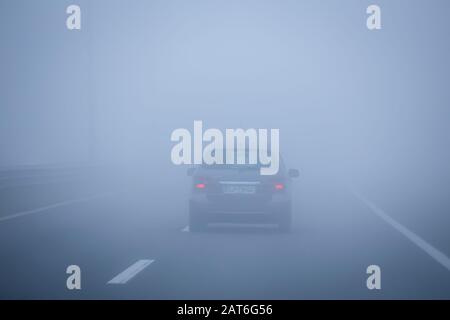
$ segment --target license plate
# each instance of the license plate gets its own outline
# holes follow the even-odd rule
[[[233,185],[225,185],[227,186],[223,186],[223,192],[226,194],[253,194],[256,192],[256,188],[255,186],[251,186]]]

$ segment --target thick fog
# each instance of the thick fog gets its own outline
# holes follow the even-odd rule
[[[149,201],[159,199],[154,210],[164,210],[164,200],[186,202],[189,180],[186,175],[187,166],[175,166],[169,157],[174,143],[169,139],[173,130],[183,127],[193,132],[194,119],[203,121],[204,129],[251,128],[280,129],[280,152],[288,167],[299,169],[300,177],[296,182],[298,190],[335,185],[364,193],[393,216],[448,254],[450,164],[450,96],[449,92],[450,56],[448,16],[450,4],[447,0],[344,1],[286,0],[205,1],[107,0],[47,1],[1,0],[0,5],[0,167],[6,169],[27,166],[93,166],[107,168],[107,176],[118,183],[126,182],[128,188],[144,184],[147,188]],[[66,30],[66,7],[75,2],[82,8],[82,30]],[[382,30],[369,31],[366,26],[366,7],[374,3],[382,8]],[[295,199],[301,208],[301,191]]]
[[[227,128],[280,128],[285,157],[306,169],[329,169],[357,175],[388,175],[411,169],[411,180],[428,169],[448,162],[447,142],[448,94],[446,87],[449,65],[445,0],[430,4],[423,1],[378,1],[383,10],[383,30],[371,33],[365,26],[367,3],[359,1],[326,2],[304,1],[231,1],[223,2],[191,1],[113,1],[79,2],[82,10],[82,31],[68,31],[65,27],[67,1],[51,2],[2,1],[1,33],[2,37],[2,115],[1,120],[2,166],[10,165],[97,161],[101,163],[111,160],[143,161],[152,166],[169,165],[170,133],[179,126],[191,129],[194,120],[203,120],[206,127]]]

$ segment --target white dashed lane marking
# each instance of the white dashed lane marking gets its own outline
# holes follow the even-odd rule
[[[109,284],[125,284],[147,267],[155,261],[153,260],[140,260],[135,263],[106,283]]]

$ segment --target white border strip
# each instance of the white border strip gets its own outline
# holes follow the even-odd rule
[[[450,258],[418,236],[418,235],[408,229],[393,219],[388,215],[381,209],[358,192],[352,191],[356,196],[370,208],[370,210],[402,234],[408,239],[430,256],[436,261],[450,271]]]
[[[109,284],[125,284],[152,263],[155,261],[153,260],[139,260],[128,268],[106,283]]]

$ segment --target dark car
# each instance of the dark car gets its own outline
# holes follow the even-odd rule
[[[195,232],[204,230],[209,223],[235,223],[276,224],[282,232],[286,232],[290,229],[292,218],[292,185],[291,178],[299,177],[299,171],[295,169],[287,170],[281,160],[279,171],[276,175],[260,175],[260,165],[202,165],[188,170],[188,175],[192,176],[192,188],[189,201],[189,230]]]

